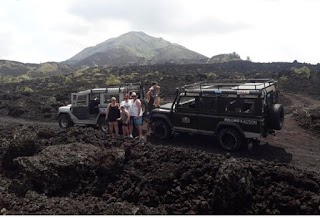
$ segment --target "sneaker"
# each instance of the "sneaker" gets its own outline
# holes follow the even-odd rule
[[[128,136],[131,138],[133,138],[133,135],[131,134]]]
[[[144,145],[146,141],[142,138],[143,139],[138,139],[138,142],[143,145]]]

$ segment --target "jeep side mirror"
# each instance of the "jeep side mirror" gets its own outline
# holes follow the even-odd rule
[[[175,92],[177,96],[180,92],[180,89],[178,88],[176,88]]]

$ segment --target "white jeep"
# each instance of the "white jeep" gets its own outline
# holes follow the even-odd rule
[[[119,103],[124,100],[124,94],[129,93],[135,92],[142,101],[142,109],[144,113],[146,108],[144,98],[145,100],[145,94],[144,89],[142,83],[128,83],[117,86],[110,86],[106,88],[96,88],[75,93],[71,93],[71,104],[59,108],[58,115],[59,126],[63,128],[67,128],[73,126],[74,124],[81,125],[85,125],[98,126],[102,131],[107,132],[108,130],[108,123],[105,118],[106,110],[111,101],[110,101],[112,97],[116,97]]]

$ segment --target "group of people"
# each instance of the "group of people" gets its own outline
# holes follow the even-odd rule
[[[133,130],[134,126],[138,129],[139,139],[142,139],[142,113],[143,115],[141,101],[137,98],[137,94],[133,91],[131,94],[131,100],[128,93],[124,95],[124,100],[119,105],[116,98],[114,97],[111,98],[111,102],[106,111],[106,118],[109,124],[109,133],[114,134],[112,133],[119,134],[119,127],[118,122],[121,121],[122,123],[122,127],[123,135],[126,136],[133,137]]]
[[[143,138],[142,128],[143,122],[142,117],[143,113],[141,100],[139,100],[137,95],[134,91],[131,94],[127,93],[124,96],[124,100],[119,104],[114,96],[111,98],[111,102],[106,111],[106,120],[108,120],[109,126],[109,133],[111,134],[115,133],[117,136],[119,133],[119,120],[122,124],[122,131],[123,135],[128,137],[133,138],[133,130],[135,126],[138,131],[138,136],[140,140]],[[159,96],[160,92],[160,87],[154,82],[150,88],[147,93],[147,102],[153,101],[153,106],[157,108],[160,104]]]

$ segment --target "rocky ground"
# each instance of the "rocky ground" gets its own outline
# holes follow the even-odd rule
[[[149,137],[147,144],[141,144],[132,139],[113,138],[96,129],[77,127],[62,131],[57,125],[56,116],[58,107],[69,103],[70,93],[93,87],[102,86],[105,80],[89,81],[82,75],[85,81],[78,81],[80,77],[71,78],[71,83],[60,77],[36,81],[28,81],[20,84],[18,90],[16,84],[0,85],[0,214],[7,214],[320,214],[320,158],[319,117],[320,101],[305,94],[302,90],[306,90],[307,94],[317,94],[317,89],[301,87],[295,92],[290,92],[297,88],[288,82],[282,83],[280,101],[285,107],[285,126],[274,136],[269,136],[253,149],[236,152],[230,154],[218,148],[213,138],[204,136],[177,135],[169,141],[160,141]],[[173,97],[174,87],[223,75],[210,74],[210,66],[186,66],[178,67],[169,66],[141,67],[126,69],[112,69],[111,72],[126,75],[133,71],[145,74],[141,77],[149,87],[152,79],[160,82],[164,102]],[[268,76],[284,77],[288,75],[275,65],[272,71],[268,67],[264,73]],[[248,76],[256,76],[256,65],[252,66],[234,63],[242,71],[250,71]],[[235,74],[242,77],[239,73],[222,65],[214,71],[220,71],[228,75]],[[308,83],[316,85],[317,77],[313,76]],[[20,92],[27,87],[33,92]],[[297,84],[306,79],[295,79]],[[61,87],[63,80],[68,83]]]
[[[143,145],[133,140],[114,138],[92,128],[75,127],[65,131],[57,127],[44,124],[22,124],[3,121],[0,127],[1,134],[0,205],[1,214],[320,214],[320,179],[316,173],[298,169],[283,163],[243,158],[236,158],[228,154],[224,155],[206,152],[201,150],[182,148],[148,143]]]
[[[293,94],[284,94],[280,97],[287,106],[284,129],[275,136],[270,136],[253,150],[237,152],[230,154],[219,149],[213,139],[203,136],[193,136],[179,135],[170,141],[164,142],[150,138],[147,144],[140,144],[134,140],[110,137],[96,129],[77,127],[62,131],[56,123],[35,121],[5,116],[0,116],[0,137],[1,141],[0,154],[0,201],[1,214],[320,214],[320,180],[318,176],[320,167],[319,138],[298,125],[296,112],[303,112],[319,106],[319,102],[309,97]]]
[[[320,135],[320,108],[314,108],[316,109],[304,110],[300,111],[296,111],[294,115],[295,119],[301,127],[311,132],[316,133],[319,137]]]

